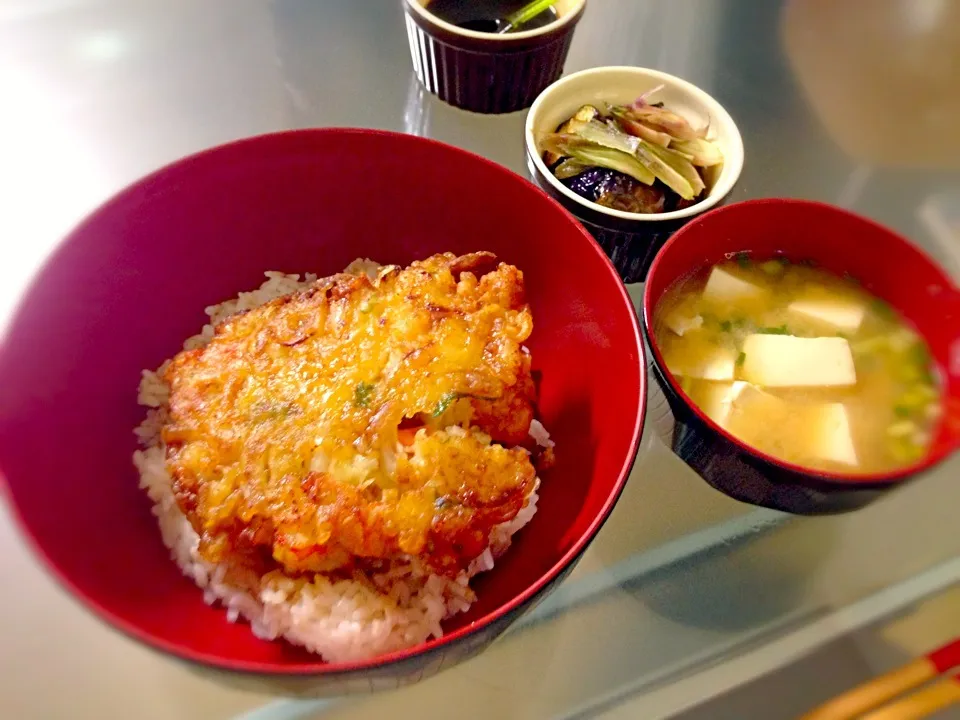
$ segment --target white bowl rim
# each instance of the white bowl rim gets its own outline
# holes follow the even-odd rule
[[[464,29],[443,20],[431,13],[417,0],[405,0],[405,4],[425,20],[452,34],[479,40],[498,42],[523,40],[546,34],[568,24],[579,14],[586,4],[587,0],[572,0],[572,6],[570,10],[546,25],[536,29],[506,34],[487,33]]]
[[[724,107],[710,95],[695,85],[683,79],[665,72],[639,66],[602,66],[579,71],[563,77],[542,91],[530,108],[525,123],[525,141],[527,152],[538,170],[557,191],[567,198],[595,212],[629,221],[656,222],[688,218],[702,213],[716,205],[729,194],[738,180],[742,171],[744,156],[742,137],[736,123]],[[724,172],[708,197],[686,208],[662,213],[632,213],[605,207],[577,195],[559,181],[544,163],[535,138],[533,124],[539,110],[549,102],[554,92],[566,85],[583,77],[596,76],[598,81],[602,81],[602,76],[616,72],[630,73],[642,78],[652,78],[661,82],[665,85],[677,87],[690,95],[706,109],[712,118],[718,118],[731,128],[730,147],[724,161]]]

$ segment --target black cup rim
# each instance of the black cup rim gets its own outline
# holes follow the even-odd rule
[[[523,52],[547,45],[572,32],[585,11],[587,0],[575,0],[578,4],[572,11],[561,16],[551,23],[537,29],[502,35],[463,30],[437,17],[416,0],[402,0],[405,12],[421,29],[436,40],[451,46],[466,50],[489,54]]]

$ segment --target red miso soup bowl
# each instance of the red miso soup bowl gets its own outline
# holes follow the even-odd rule
[[[872,221],[835,207],[811,201],[782,199],[758,199],[733,204],[711,211],[690,222],[670,239],[652,264],[643,299],[643,327],[652,352],[655,377],[670,405],[676,421],[672,443],[674,452],[714,487],[737,500],[799,514],[824,514],[844,512],[862,507],[899,484],[932,468],[960,448],[960,291],[944,270],[906,239]],[[860,281],[865,289],[891,304],[925,337],[943,378],[945,409],[937,435],[926,457],[913,465],[883,475],[843,474],[809,469],[776,459],[737,440],[697,408],[667,369],[653,331],[654,310],[668,288],[680,279],[743,251],[763,259],[779,253],[794,261],[810,261],[835,274],[849,273]]]
[[[237,142],[184,159],[134,184],[105,204],[68,236],[35,278],[5,332],[0,357],[0,465],[8,501],[39,557],[75,598],[110,625],[143,643],[246,687],[291,694],[330,695],[395,687],[428,677],[478,653],[565,578],[607,518],[623,488],[635,457],[645,409],[644,361],[638,320],[614,268],[594,241],[560,206],[522,178],[485,159],[433,141],[380,131],[329,129],[274,134]],[[539,411],[556,444],[556,464],[541,479],[539,511],[492,571],[475,578],[476,603],[444,624],[442,637],[401,652],[349,664],[333,664],[286,642],[258,640],[245,622],[229,623],[224,609],[205,605],[202,591],[179,573],[163,544],[130,458],[136,447],[132,430],[144,417],[136,395],[142,368],[155,368],[205,323],[204,307],[260,285],[265,270],[335,274],[358,256],[397,265],[447,250],[459,254],[484,249],[523,270],[536,326],[529,344],[541,380]]]

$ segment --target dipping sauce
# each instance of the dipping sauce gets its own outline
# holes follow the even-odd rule
[[[497,33],[508,16],[526,6],[530,0],[431,0],[426,5],[427,10],[442,20],[458,27],[478,32]],[[516,32],[532,30],[543,27],[557,20],[559,16],[555,7],[546,10],[517,28],[508,32]]]
[[[654,312],[654,334],[666,365],[695,404],[715,422],[743,442],[780,459],[814,469],[852,473],[883,473],[917,462],[928,452],[942,409],[942,392],[926,341],[895,310],[860,287],[854,279],[838,277],[822,269],[778,258],[758,260],[742,253],[734,259],[703,270],[669,288]]]

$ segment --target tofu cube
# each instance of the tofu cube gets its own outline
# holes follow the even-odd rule
[[[682,336],[686,333],[701,328],[704,321],[701,315],[692,315],[681,308],[677,308],[667,314],[664,320],[664,324],[673,332],[678,336]]]
[[[671,350],[665,353],[665,359],[668,369],[675,375],[695,379],[717,381],[734,381],[737,355],[734,351],[712,345],[705,344],[698,353],[686,352],[681,354]]]
[[[866,309],[862,302],[855,299],[838,296],[837,297],[802,299],[793,302],[788,305],[788,311],[807,319],[821,323],[840,331],[853,332],[859,329],[865,315]]]
[[[752,334],[745,339],[743,347],[744,359],[741,369],[742,379],[753,384],[769,387],[832,387],[851,386],[856,384],[856,373],[851,351],[847,339],[836,337],[804,338],[788,335]]]
[[[784,427],[790,423],[796,412],[796,406],[749,383],[741,381],[737,383],[728,400],[728,406],[724,411],[724,427],[732,433],[746,442],[767,451],[776,453],[774,449],[778,446]]]
[[[817,459],[852,466],[859,464],[846,408],[840,403],[803,404],[784,400],[747,383],[737,382],[714,409],[722,420],[717,422],[743,441],[775,456],[802,463]]]
[[[856,466],[859,462],[851,431],[847,410],[841,402],[814,406],[810,409],[811,453],[823,459],[846,465]]]
[[[706,415],[720,426],[725,427],[734,401],[748,384],[740,380],[732,383],[724,382],[714,382],[698,384],[691,394],[691,399]]]
[[[767,288],[742,279],[719,267],[713,267],[702,295],[703,299],[714,304],[725,304],[762,299],[767,295]]]

